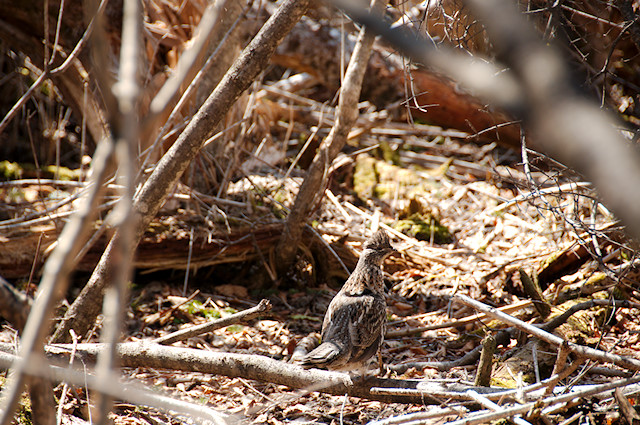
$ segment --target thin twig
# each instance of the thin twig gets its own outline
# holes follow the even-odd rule
[[[250,320],[270,310],[272,307],[269,300],[263,299],[257,306],[231,315],[227,317],[215,320],[199,325],[186,328],[155,339],[152,341],[159,344],[167,345],[209,332],[243,321]]]
[[[491,215],[503,210],[513,205],[524,202],[539,196],[561,193],[582,188],[587,188],[591,186],[591,182],[571,182],[556,186],[532,191],[518,196],[495,207],[486,210],[481,213],[484,215]]]
[[[426,331],[463,326],[473,322],[482,320],[488,316],[484,313],[478,313],[460,319],[456,319],[437,324],[405,329],[393,330],[385,332],[385,338],[396,338],[408,336]],[[507,306],[499,307],[498,310],[506,313],[510,313],[516,311],[529,307],[533,304],[531,300],[522,300]]]

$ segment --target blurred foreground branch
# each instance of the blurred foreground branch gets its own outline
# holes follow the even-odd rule
[[[76,257],[87,237],[97,211],[97,207],[100,201],[108,163],[113,151],[111,140],[103,140],[99,145],[94,158],[91,188],[82,199],[82,204],[64,228],[60,236],[58,244],[45,264],[37,295],[24,328],[19,355],[19,360],[13,366],[2,392],[1,418],[0,422],[7,425],[11,421],[26,378],[26,369],[30,363],[41,361],[41,355],[44,341],[49,330],[48,324],[56,304],[67,289],[70,275],[73,269]]]
[[[468,5],[484,24],[500,59],[505,65],[497,65],[441,47],[437,49],[429,42],[420,39],[410,30],[402,26],[393,28],[380,16],[365,12],[360,2],[351,0],[334,0],[335,4],[347,12],[354,20],[367,26],[384,37],[410,59],[425,66],[433,67],[450,76],[471,92],[521,119],[525,128],[531,134],[536,148],[571,166],[589,178],[596,186],[601,197],[627,227],[631,236],[640,238],[640,198],[634,195],[640,184],[640,153],[626,141],[617,129],[615,119],[593,102],[589,102],[575,90],[566,64],[558,51],[545,43],[517,9],[514,3],[495,0],[467,0]]]

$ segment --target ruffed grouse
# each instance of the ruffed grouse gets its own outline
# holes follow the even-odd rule
[[[368,360],[377,353],[383,339],[386,316],[383,276],[380,266],[387,256],[396,252],[390,243],[387,234],[382,230],[378,230],[364,245],[364,249],[354,271],[331,302],[325,315],[322,328],[321,344],[302,358],[299,363],[305,367],[316,367],[334,370],[351,370],[364,368]]]

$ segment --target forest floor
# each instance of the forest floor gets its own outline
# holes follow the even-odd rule
[[[378,227],[386,230],[399,254],[387,259],[383,265],[387,295],[387,329],[381,351],[385,377],[474,388],[479,359],[465,356],[478,350],[486,336],[511,330],[495,351],[491,387],[532,391],[494,401],[502,406],[541,401],[519,417],[532,423],[622,424],[633,420],[639,388],[622,382],[623,396],[597,386],[628,378],[637,370],[583,356],[580,348],[589,347],[601,353],[638,358],[640,331],[638,248],[599,198],[595,187],[567,167],[531,149],[520,150],[489,131],[480,136],[426,124],[417,111],[404,108],[420,96],[396,92],[389,104],[359,103],[359,116],[345,146],[327,171],[325,188],[306,223],[297,261],[289,274],[277,277],[274,251],[286,217],[320,141],[325,140],[337,118],[336,89],[324,85],[332,73],[304,63],[301,69],[319,71],[317,76],[305,73],[286,62],[272,64],[228,112],[217,136],[206,143],[147,230],[137,251],[121,341],[146,341],[251,308],[267,298],[273,308],[261,316],[173,344],[206,352],[251,354],[285,363],[307,335],[320,332],[326,307],[354,268],[363,243]],[[15,134],[36,134],[36,142],[15,138],[17,156],[32,151],[42,164],[58,163],[69,168],[0,161],[0,275],[31,296],[35,293],[42,268],[87,184],[88,145],[78,149],[81,126],[51,88],[52,96],[36,90],[31,115],[51,113],[47,119],[15,119]],[[141,383],[153,391],[225,413],[231,423],[359,424],[412,422],[411,416],[394,420],[396,416],[421,412],[420,424],[470,419],[475,411],[496,409],[469,395],[454,397],[428,391],[420,393],[423,403],[391,403],[275,384],[269,381],[140,366],[120,370],[127,382]],[[183,29],[195,30],[199,9],[178,1],[175,8],[151,9],[157,16],[146,21],[147,84],[162,83],[189,41]],[[118,199],[120,187],[110,180],[92,238],[80,256],[67,301],[71,303],[90,275],[110,237],[107,216]],[[541,325],[568,311],[574,313],[549,331],[571,342],[571,352],[535,338],[460,301],[461,294],[503,311],[526,325]],[[175,413],[127,401],[117,398],[111,418],[117,424],[178,424],[198,422]],[[79,386],[68,392],[61,383],[54,391],[64,424],[90,423],[97,394]],[[157,135],[156,151],[141,157],[140,182],[195,114],[189,103]],[[417,69],[394,69],[386,61],[380,69],[394,85],[379,87],[381,79],[364,80],[385,95],[419,79]],[[588,395],[541,404],[550,394],[592,389]],[[568,373],[549,384],[549,394],[533,393],[530,386],[564,371]],[[18,344],[18,333],[3,321],[0,343]],[[101,322],[87,335],[79,335],[76,342],[99,342]],[[467,108],[493,123],[496,115],[471,103]],[[452,111],[450,104],[426,102],[425,109]],[[377,62],[394,54],[377,44]],[[26,404],[16,422],[28,424]],[[174,26],[175,13],[193,14]],[[32,72],[20,65],[10,78]],[[525,285],[530,280],[538,283],[539,293]],[[325,48],[340,57],[330,39]],[[66,152],[51,146],[63,139]],[[292,39],[298,47],[318,46]],[[513,123],[500,123],[501,130],[512,129]]]
[[[401,146],[396,142],[393,161],[385,161],[382,145],[393,146],[392,138],[380,138],[367,153],[346,154],[341,179],[336,178],[315,214],[312,227],[351,270],[363,241],[373,226],[386,226],[399,253],[384,264],[388,311],[387,336],[382,348],[382,358],[392,377],[473,383],[477,363],[439,370],[437,362],[454,361],[478,346],[486,332],[507,327],[486,317],[476,317],[462,324],[449,324],[477,312],[451,299],[459,292],[496,307],[512,306],[508,313],[533,324],[542,320],[522,287],[521,272],[539,279],[554,316],[585,299],[633,298],[634,286],[615,282],[602,270],[628,270],[634,255],[618,233],[612,216],[593,199],[591,186],[569,178],[560,168],[525,173],[519,155],[494,145],[481,146],[447,136],[427,140],[404,127]],[[132,288],[124,340],[135,341],[153,338],[254,306],[263,298],[269,299],[274,308],[264,316],[181,342],[177,345],[211,351],[257,354],[286,362],[298,342],[311,332],[319,332],[326,307],[348,274],[331,255],[302,255],[293,275],[283,285],[268,281],[268,251],[255,259],[201,267],[186,277],[184,270],[163,271],[138,269]],[[365,423],[397,415],[432,410],[432,401],[426,405],[390,403],[291,389],[285,386],[239,378],[145,368],[124,369],[125,377],[171,395],[213,407],[247,423]],[[637,310],[598,307],[578,313],[557,332],[571,341],[622,355],[637,353],[640,330]],[[537,381],[530,355],[536,350],[540,379],[550,376],[557,349],[542,343],[534,347],[521,337],[498,349],[492,383],[509,389]],[[235,183],[228,198],[241,205],[257,193],[263,204],[256,207],[257,223],[277,222],[283,189],[296,184],[281,185],[281,180],[263,173]],[[167,209],[158,222],[167,225],[155,242],[160,245],[189,237],[188,228],[209,232],[190,202],[183,202],[174,216]],[[582,416],[596,422],[620,423],[612,397],[579,403],[546,417],[554,422]],[[117,402],[113,418],[116,423],[178,423],[183,420],[145,407]],[[570,386],[610,382],[613,369],[622,376],[624,371],[615,367],[605,372],[588,362],[563,382]],[[89,420],[90,395],[80,389],[68,395],[63,410],[73,416]],[[446,157],[438,167],[416,166],[441,157],[446,151]],[[432,362],[433,367],[402,367],[415,362]],[[13,341],[16,335],[5,327],[3,342]],[[438,423],[456,416],[443,415],[427,423]],[[226,218],[232,223],[230,208]],[[449,406],[443,398],[438,404]],[[86,340],[97,341],[95,334]]]

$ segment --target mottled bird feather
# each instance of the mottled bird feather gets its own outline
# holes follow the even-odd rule
[[[304,367],[320,367],[336,370],[362,368],[371,357],[378,351],[384,336],[384,323],[386,319],[386,307],[383,277],[380,267],[385,258],[395,251],[391,245],[387,234],[379,229],[364,245],[364,249],[354,271],[331,302],[325,315],[322,330],[322,343],[300,360]]]

